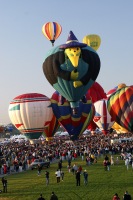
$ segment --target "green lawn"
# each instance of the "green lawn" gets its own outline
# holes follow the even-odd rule
[[[43,169],[40,176],[37,175],[37,170],[32,170],[12,175],[7,176],[8,184],[8,193],[0,193],[0,200],[37,200],[41,192],[45,199],[48,200],[50,199],[51,192],[54,191],[57,195],[60,200],[112,200],[113,193],[118,193],[121,199],[126,189],[133,197],[133,172],[130,165],[128,172],[125,165],[124,166],[124,161],[120,161],[119,165],[111,166],[111,171],[104,171],[103,163],[103,158],[98,159],[97,163],[87,167],[85,161],[81,161],[81,158],[76,159],[78,160],[72,161],[72,165],[75,163],[82,166],[84,170],[87,169],[89,176],[89,182],[87,186],[84,186],[83,179],[83,175],[81,175],[81,186],[76,186],[76,181],[75,176],[68,172],[67,165],[67,161],[63,161],[63,170],[65,173],[64,180],[57,184],[56,181],[55,172],[57,168],[57,163],[51,165],[51,166],[48,170],[50,173],[50,183],[47,187],[44,173],[46,172]],[[2,188],[2,182],[1,184],[1,190]]]

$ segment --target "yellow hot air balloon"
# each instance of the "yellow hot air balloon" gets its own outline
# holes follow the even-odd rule
[[[89,34],[91,35],[84,36],[83,41],[82,39],[83,43],[84,43],[91,47],[96,51],[100,46],[101,42],[101,40],[100,36],[99,36],[95,34]]]

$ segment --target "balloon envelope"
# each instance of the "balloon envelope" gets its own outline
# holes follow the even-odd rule
[[[58,37],[59,37],[62,31],[62,28],[60,24],[56,22],[49,22],[45,23],[42,27],[42,32],[46,38],[52,42],[53,45],[55,41]]]
[[[112,127],[118,134],[124,133],[128,133],[129,131],[121,126],[117,123],[115,122]]]
[[[83,38],[83,43],[84,43],[91,47],[95,50],[99,50],[97,49],[99,48],[101,43],[101,39],[100,36],[99,36],[95,34],[91,34],[86,36]]]
[[[107,97],[105,92],[101,85],[97,82],[94,82],[94,83],[89,89],[87,92],[88,92],[91,98],[93,103],[95,103],[97,101],[102,99],[106,99]]]
[[[123,127],[129,131],[133,132],[133,86],[128,86],[120,89],[111,95],[108,100],[108,105],[107,103],[108,110],[110,114],[115,121],[116,122]]]
[[[52,138],[58,129],[60,125],[58,121],[54,115],[54,113],[52,119],[48,125],[49,126],[45,126],[44,129],[44,135],[48,138]]]
[[[124,83],[119,84],[118,86],[116,86],[112,89],[108,91],[106,95],[107,95],[107,98],[111,97],[109,96],[111,95],[117,91],[118,90],[124,87],[126,87],[126,84]]]
[[[100,100],[94,103],[95,110],[95,114],[93,120],[105,135],[107,134],[114,123],[114,119],[113,121],[112,118],[107,109],[107,100],[103,99],[101,100]]]
[[[82,56],[79,60],[77,68],[76,68],[79,75],[76,81],[85,81],[85,83],[79,87],[74,88],[73,83],[74,81],[70,79],[70,75],[74,68],[72,64],[69,59],[65,57],[64,51],[59,46],[51,49],[47,54],[44,61],[43,66],[43,71],[45,76],[49,82],[54,88],[57,91],[70,102],[72,106],[70,107],[77,107],[80,100],[95,81],[99,73],[100,67],[100,61],[99,57],[95,51],[92,48],[88,47],[90,46],[82,48]]]
[[[104,90],[101,85],[97,82],[94,82],[94,83],[89,89],[87,92],[90,96],[93,103],[94,103],[99,100],[108,98],[106,96],[106,94]],[[95,122],[94,124],[93,118],[92,120],[87,128],[87,129],[91,131],[95,131],[95,129],[99,126],[97,126]]]
[[[18,130],[28,138],[31,139],[38,139],[41,135],[44,129],[44,126],[47,126],[50,122],[52,118],[53,114],[52,108],[50,106],[51,103],[48,97],[42,94],[34,93],[29,93],[27,94],[23,94],[16,97],[10,102],[9,109],[9,116],[11,120],[11,121]]]
[[[78,138],[84,131],[88,125],[88,124],[91,120],[94,112],[94,109],[92,105],[91,100],[89,95],[87,95],[87,103],[80,102],[77,115],[73,115],[73,114],[71,110],[69,102],[66,99],[63,105],[62,106],[59,102],[59,94],[57,91],[52,95],[51,100],[51,104],[54,114],[58,120],[61,125],[62,125],[72,138],[73,140]]]

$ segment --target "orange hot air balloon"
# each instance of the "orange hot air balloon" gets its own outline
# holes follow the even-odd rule
[[[62,29],[61,25],[56,22],[49,22],[45,23],[42,27],[42,32],[46,38],[50,41],[51,41],[52,45],[53,47],[54,45],[55,40],[59,37],[62,31]]]

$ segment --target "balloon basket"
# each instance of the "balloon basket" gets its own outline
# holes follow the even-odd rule
[[[40,144],[40,140],[36,139],[29,139],[31,145],[38,144]]]
[[[47,136],[46,141],[48,141],[48,142],[53,140],[53,137],[48,137]]]

